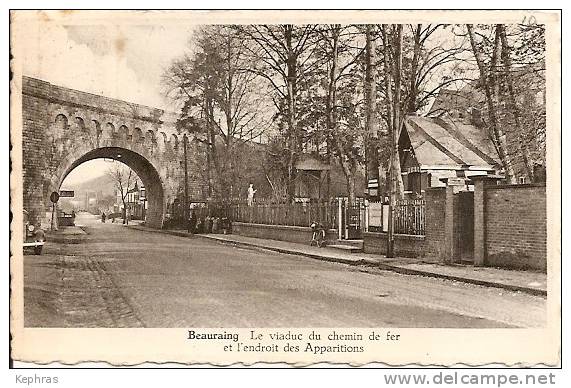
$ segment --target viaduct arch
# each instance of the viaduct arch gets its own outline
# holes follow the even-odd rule
[[[183,192],[183,147],[179,146],[185,136],[175,129],[176,115],[162,110],[66,88],[33,78],[22,77],[23,207],[28,211],[31,222],[46,221],[51,204],[48,197],[52,191],[58,191],[65,177],[77,166],[92,159],[107,158],[121,161],[137,173],[147,190],[148,201],[147,224],[158,229],[162,226],[169,204]],[[187,154],[189,170],[189,192],[192,200],[204,200],[206,190],[204,175],[205,155],[197,140],[189,137]]]

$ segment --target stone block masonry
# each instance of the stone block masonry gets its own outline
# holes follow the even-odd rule
[[[176,115],[162,110],[53,85],[48,82],[24,76],[22,82],[23,202],[32,222],[45,221],[45,213],[52,207],[48,197],[52,191],[58,191],[67,174],[81,163],[98,158],[108,158],[122,161],[135,171],[147,189],[148,203],[147,222],[149,226],[161,227],[167,207],[183,190],[183,134],[175,127]],[[205,178],[205,150],[198,140],[189,135],[189,146],[187,150],[189,171],[189,195],[194,200],[202,200],[205,196],[207,184]]]

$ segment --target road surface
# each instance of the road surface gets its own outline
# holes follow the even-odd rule
[[[25,327],[353,327],[456,327],[463,328],[516,327],[540,327],[546,324],[546,298],[445,280],[398,274],[382,270],[320,261],[308,258],[265,251],[233,247],[200,237],[188,238],[130,229],[119,224],[103,223],[93,216],[78,214],[78,222],[87,233],[79,244],[46,243],[43,256],[24,256]]]

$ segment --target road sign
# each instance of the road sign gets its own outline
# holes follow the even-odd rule
[[[371,189],[378,188],[379,186],[378,179],[369,179],[368,184],[368,188]]]
[[[454,186],[465,185],[466,183],[466,182],[465,178],[459,177],[449,177],[447,183],[450,186]]]
[[[74,191],[72,190],[60,190],[59,195],[61,197],[74,197]]]
[[[57,203],[60,197],[60,195],[56,192],[55,191],[51,193],[50,198],[51,202],[55,204],[56,203]]]

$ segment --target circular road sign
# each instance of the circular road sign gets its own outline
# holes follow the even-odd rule
[[[54,191],[54,192],[51,193],[50,198],[51,202],[53,203],[57,203],[59,199],[60,196],[59,193],[58,193]]]

